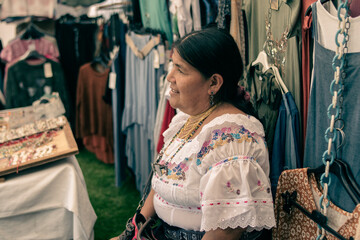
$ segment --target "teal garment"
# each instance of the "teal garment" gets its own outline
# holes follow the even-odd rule
[[[279,40],[282,34],[288,26],[290,31],[288,35],[288,45],[285,55],[286,63],[285,61],[284,73],[281,73],[283,81],[294,98],[298,109],[301,109],[301,47],[301,26],[300,19],[301,1],[297,0],[278,0],[279,4],[279,10],[271,10],[271,29],[275,40]],[[247,49],[249,59],[247,68],[248,72],[251,64],[257,57],[259,53],[263,48],[266,37],[265,21],[268,14],[269,4],[269,0],[244,0],[243,4],[246,18],[248,33],[248,41],[249,45]]]
[[[146,28],[150,28],[152,29],[159,30],[165,33],[166,37],[169,42],[169,46],[171,46],[173,41],[171,26],[171,22],[169,18],[169,14],[168,9],[166,2],[166,0],[141,0],[139,1],[140,5],[140,9],[143,26]]]
[[[276,122],[278,117],[278,111],[281,103],[282,97],[282,93],[280,88],[276,81],[272,70],[269,70],[264,73],[263,74],[261,70],[263,65],[259,64],[250,68],[249,72],[246,78],[247,81],[243,81],[242,84],[247,90],[250,94],[250,100],[258,116],[257,116],[264,128],[265,134],[265,138],[268,148],[270,157],[272,156],[273,142],[275,131]]]

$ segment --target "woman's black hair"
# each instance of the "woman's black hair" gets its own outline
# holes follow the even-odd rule
[[[183,59],[195,68],[207,79],[216,73],[223,77],[223,83],[219,91],[214,96],[215,102],[227,102],[232,104],[248,114],[254,115],[251,104],[238,94],[238,83],[243,73],[243,65],[238,47],[232,36],[224,30],[218,29],[215,26],[198,31],[191,32],[174,43],[174,48]]]

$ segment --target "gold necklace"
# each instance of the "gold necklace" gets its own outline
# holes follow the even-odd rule
[[[190,116],[184,126],[181,130],[177,137],[185,140],[192,131],[194,128],[194,126],[196,126],[208,116],[215,110],[216,106],[213,106],[206,111],[197,115],[193,116]]]
[[[167,146],[164,145],[157,159],[153,165],[153,170],[160,176],[167,173],[168,169],[167,165],[183,147],[186,143],[195,133],[200,127],[207,117],[215,110],[218,105],[219,104],[216,104],[203,113],[202,113],[198,115],[189,117],[187,121],[179,130],[173,137]],[[168,159],[166,161],[163,165],[159,163],[163,156],[166,151],[176,138],[181,136],[184,140],[173,155]]]

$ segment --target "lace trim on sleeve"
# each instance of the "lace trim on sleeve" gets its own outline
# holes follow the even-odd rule
[[[225,229],[230,227],[234,229],[238,227],[242,228],[246,228],[246,231],[250,232],[255,230],[259,231],[263,229],[270,229],[276,225],[274,216],[273,211],[273,206],[272,199],[267,199],[261,200],[252,200],[244,201],[220,202],[222,201],[211,203],[214,204],[206,207],[202,206],[203,209],[208,207],[207,216],[205,213],[202,218],[201,231],[205,231],[214,230],[218,228]],[[211,208],[211,211],[208,210]]]

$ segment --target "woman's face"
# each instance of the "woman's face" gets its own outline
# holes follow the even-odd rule
[[[211,90],[210,89],[210,82],[196,69],[180,57],[180,56],[175,48],[172,57],[172,59],[174,66],[170,73],[168,74],[167,79],[170,83],[170,96],[169,103],[173,108],[177,108],[186,113],[190,115],[196,115],[205,111],[210,107],[210,102],[209,102]]]

